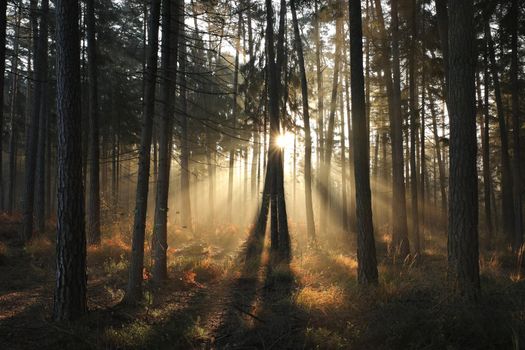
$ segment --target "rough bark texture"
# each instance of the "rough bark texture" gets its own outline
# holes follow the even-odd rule
[[[477,176],[476,161],[477,146],[476,133],[475,80],[476,54],[475,49],[473,0],[452,0],[449,4],[449,90],[448,102],[450,117],[450,173],[449,182],[450,194],[448,244],[448,259],[450,276],[459,294],[469,299],[476,298],[480,289],[479,272]]]
[[[56,261],[56,286],[54,299],[53,318],[58,321],[70,320],[78,317],[86,312],[86,249],[82,171],[81,148],[80,74],[80,39],[78,23],[79,17],[79,11],[78,2],[67,0],[56,0],[56,7],[57,94],[58,170],[58,191]]]
[[[371,199],[369,165],[369,141],[367,131],[363,66],[361,4],[359,0],[349,0],[350,27],[351,83],[352,114],[354,145],[354,167],[356,190],[357,253],[358,265],[358,283],[363,284],[376,284],[378,279],[377,265],[371,205]]]
[[[100,234],[100,197],[99,156],[100,152],[99,145],[98,83],[97,78],[98,72],[95,34],[96,36],[95,17],[95,0],[87,0],[86,5],[87,50],[88,61],[89,97],[89,131],[90,135],[89,140],[89,159],[90,163],[89,174],[89,185],[87,193],[88,197],[88,214],[87,231],[88,239],[90,244],[99,244],[101,239]]]
[[[159,282],[167,278],[167,225],[168,203],[170,170],[171,160],[171,141],[172,135],[174,107],[173,102],[174,88],[173,81],[176,81],[176,62],[178,51],[178,23],[181,4],[179,0],[164,0],[162,14],[162,60],[161,64],[162,76],[162,96],[163,104],[162,115],[158,118],[159,132],[159,171],[156,192],[156,202],[153,232],[152,253],[153,262],[152,275],[154,281]]]
[[[156,85],[155,78],[157,73],[158,39],[158,34],[160,11],[160,0],[152,0],[149,28],[149,43],[147,63],[145,78],[146,78],[143,123],[139,153],[139,161],[138,178],[136,192],[136,202],[132,241],[131,264],[129,270],[129,277],[125,300],[128,303],[134,303],[141,299],[142,295],[142,286],[144,262],[144,245],[146,218],[148,199],[150,164],[150,158],[152,138],[152,127],[155,108],[155,89]]]

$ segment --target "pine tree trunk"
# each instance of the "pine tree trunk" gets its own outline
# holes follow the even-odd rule
[[[57,108],[58,156],[58,194],[56,260],[56,285],[53,312],[53,319],[57,321],[64,321],[77,318],[87,311],[86,300],[86,247],[82,174],[81,147],[81,116],[80,103],[81,99],[80,74],[80,36],[78,24],[79,16],[78,2],[67,0],[57,0],[55,4],[56,18],[57,86]]]
[[[30,118],[28,126],[26,143],[25,176],[25,193],[23,199],[23,212],[21,238],[26,242],[32,238],[33,230],[34,199],[36,163],[37,157],[39,115],[42,91],[40,82],[42,81],[42,42],[39,38],[38,27],[38,13],[36,1],[31,1],[30,10],[33,40],[34,66],[33,78],[34,82]]]
[[[508,131],[506,123],[505,115],[496,60],[490,26],[489,19],[485,26],[485,39],[487,43],[490,63],[490,68],[493,82],[500,133],[501,151],[501,183],[502,201],[501,206],[502,210],[503,230],[504,235],[508,242],[512,244],[514,240],[515,230],[515,219],[514,210],[509,209],[514,207],[514,200],[512,178],[509,152],[508,137]]]
[[[147,64],[145,78],[146,78],[143,123],[139,153],[139,165],[136,192],[136,201],[134,221],[132,241],[131,264],[129,270],[129,276],[127,289],[125,297],[126,302],[132,304],[138,302],[142,297],[142,286],[144,262],[144,244],[149,184],[153,118],[155,111],[155,95],[157,68],[158,34],[160,11],[160,0],[152,0],[149,27],[149,36]]]
[[[337,106],[337,102],[340,70],[341,66],[341,41],[343,33],[343,15],[340,0],[337,1],[336,27],[335,40],[336,40],[334,65],[331,97],[329,118],[328,119],[327,133],[325,143],[325,148],[324,161],[321,168],[321,176],[320,180],[322,205],[323,207],[320,218],[320,226],[323,230],[327,230],[327,219],[329,215],[329,211],[331,198],[330,184],[331,162],[333,151],[334,136],[335,116]]]
[[[4,87],[5,67],[6,45],[7,1],[3,1],[0,5],[0,130],[3,135],[4,121]],[[3,173],[3,136],[0,142],[0,211],[4,211],[4,196]],[[16,79],[14,75],[12,79]]]
[[[87,193],[88,199],[88,210],[87,235],[90,244],[100,244],[100,179],[99,174],[100,170],[99,161],[100,156],[99,139],[99,119],[98,92],[98,69],[96,41],[95,9],[94,0],[88,0],[86,4],[87,53],[88,59],[88,65],[89,113],[89,131],[90,133],[88,150],[90,166],[89,169],[89,185]]]
[[[430,108],[432,119],[432,123],[435,146],[438,164],[439,180],[441,195],[441,208],[444,216],[447,211],[447,194],[446,190],[445,169],[444,163],[442,158],[441,141],[438,134],[437,124],[437,120],[434,102],[433,96],[429,92],[429,100]]]
[[[8,164],[7,197],[6,210],[11,215],[15,206],[16,172],[16,158],[18,139],[17,115],[16,110],[18,90],[18,72],[19,50],[19,37],[22,14],[22,7],[20,5],[16,7],[16,17],[15,34],[13,48],[14,53],[11,62],[12,71],[13,75],[11,91],[10,112],[10,123],[9,130],[8,151],[9,155]]]
[[[181,110],[180,116],[181,128],[181,153],[180,157],[181,167],[181,212],[182,226],[190,231],[193,231],[193,227],[191,207],[190,184],[190,169],[189,165],[190,153],[188,136],[189,130],[187,110],[187,81],[186,77],[187,57],[187,52],[184,25],[184,21],[181,17],[179,32],[179,50],[178,55],[180,76],[179,83]],[[181,15],[185,12],[182,10]]]
[[[304,122],[305,136],[304,172],[305,184],[305,197],[307,229],[307,235],[309,242],[315,242],[316,238],[312,194],[312,166],[311,162],[312,150],[312,143],[310,121],[310,116],[308,102],[308,85],[304,60],[303,46],[298,24],[296,11],[295,0],[291,0],[291,9],[293,22],[295,41],[295,46],[297,53],[301,79],[302,105]]]
[[[483,172],[484,194],[485,217],[487,228],[487,245],[490,249],[492,245],[494,228],[493,230],[492,212],[491,208],[492,204],[491,196],[492,188],[492,181],[490,165],[490,144],[489,133],[490,129],[489,94],[489,86],[490,80],[488,62],[488,53],[485,49],[484,62],[484,84],[483,123],[484,127],[482,131],[482,152]]]
[[[477,156],[475,90],[475,69],[476,63],[473,0],[452,0],[449,5],[449,65],[448,104],[450,116],[450,174],[449,181],[450,195],[448,245],[448,259],[450,276],[459,294],[468,299],[474,299],[478,296],[480,287],[479,274],[477,170],[476,166]]]
[[[400,81],[399,32],[398,27],[398,0],[392,0],[391,5],[392,29],[392,56],[393,78],[392,100],[393,104],[390,122],[392,142],[393,172],[393,176],[392,227],[393,236],[392,243],[396,255],[403,259],[410,253],[408,237],[406,201],[405,196],[404,162],[402,124]]]
[[[156,201],[152,243],[152,254],[153,260],[152,277],[155,282],[159,282],[167,278],[167,221],[168,207],[169,185],[171,158],[171,145],[173,122],[174,107],[173,103],[174,89],[173,81],[176,81],[176,66],[178,51],[178,28],[177,21],[172,19],[179,19],[181,5],[179,0],[164,0],[162,11],[162,59],[161,63],[162,79],[162,98],[163,102],[162,111],[162,115],[158,118],[159,142],[159,169],[156,192]]]
[[[356,196],[357,249],[358,269],[358,284],[376,284],[378,279],[377,265],[372,215],[369,166],[369,141],[367,129],[363,67],[361,1],[357,0],[349,0],[350,32],[351,78],[352,114],[354,146],[354,165]]]
[[[416,69],[417,63],[416,59],[417,26],[416,19],[417,7],[416,0],[411,0],[411,26],[412,36],[410,44],[409,71],[409,83],[410,117],[410,165],[411,203],[412,229],[413,231],[412,236],[414,240],[414,254],[420,255],[420,235],[419,218],[418,185],[416,156],[417,152],[416,147],[417,126],[419,117],[419,109],[417,103],[417,90],[416,81],[417,83]]]
[[[521,179],[521,160],[520,133],[521,129],[519,95],[519,69],[518,46],[519,8],[517,0],[512,0],[511,7],[512,34],[511,35],[511,79],[512,101],[513,141],[513,147],[514,151],[513,156],[514,212],[514,238],[511,243],[515,252],[519,251],[523,244],[522,198],[522,192],[523,188]]]

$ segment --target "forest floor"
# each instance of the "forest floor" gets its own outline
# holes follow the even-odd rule
[[[515,277],[515,260],[509,255],[481,254],[482,296],[476,304],[470,304],[454,299],[446,286],[446,261],[443,239],[428,243],[425,253],[417,263],[410,261],[394,263],[386,254],[386,242],[378,242],[380,281],[379,287],[360,289],[356,283],[356,262],[353,247],[342,244],[323,246],[315,250],[307,250],[294,238],[294,256],[290,264],[271,264],[266,247],[258,261],[251,261],[253,269],[243,268],[241,243],[248,234],[233,226],[224,226],[196,237],[171,226],[169,258],[169,280],[161,285],[153,285],[145,271],[145,302],[138,307],[120,305],[127,278],[129,243],[123,232],[129,232],[129,224],[116,224],[104,227],[104,232],[114,232],[113,237],[105,237],[100,247],[88,249],[88,315],[70,324],[52,322],[50,318],[53,301],[54,279],[54,249],[52,233],[37,237],[25,248],[18,241],[19,218],[2,216],[0,220],[0,349],[293,349],[525,349],[525,282]],[[333,234],[326,242],[342,242],[341,234]],[[301,228],[292,224],[292,232],[302,232]]]

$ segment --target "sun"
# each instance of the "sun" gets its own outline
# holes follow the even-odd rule
[[[293,147],[294,139],[294,138],[293,134],[287,132],[283,134],[279,134],[276,139],[276,145],[280,148],[284,149]]]

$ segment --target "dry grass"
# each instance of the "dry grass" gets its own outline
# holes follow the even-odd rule
[[[413,261],[392,265],[392,259],[382,254],[388,242],[380,239],[379,262],[380,282],[378,287],[362,288],[356,284],[357,263],[352,245],[329,243],[314,250],[306,248],[300,225],[292,226],[299,230],[293,241],[294,257],[289,266],[275,259],[265,249],[260,257],[244,262],[238,248],[248,231],[232,225],[225,225],[215,230],[197,235],[174,225],[170,226],[169,281],[155,286],[148,280],[145,284],[145,302],[134,309],[117,305],[123,296],[129,262],[130,243],[127,222],[104,226],[102,245],[88,248],[89,303],[92,313],[72,325],[53,325],[46,321],[52,301],[54,250],[52,235],[36,237],[23,251],[0,239],[0,272],[9,283],[0,286],[0,302],[4,309],[0,323],[0,346],[4,348],[112,348],[297,348],[320,349],[482,349],[519,348],[525,344],[525,282],[516,276],[516,258],[501,248],[499,254],[483,252],[480,259],[483,294],[477,304],[468,304],[454,298],[446,282],[446,259],[439,236],[434,245],[429,245],[418,264]],[[146,250],[146,275],[151,261]]]

